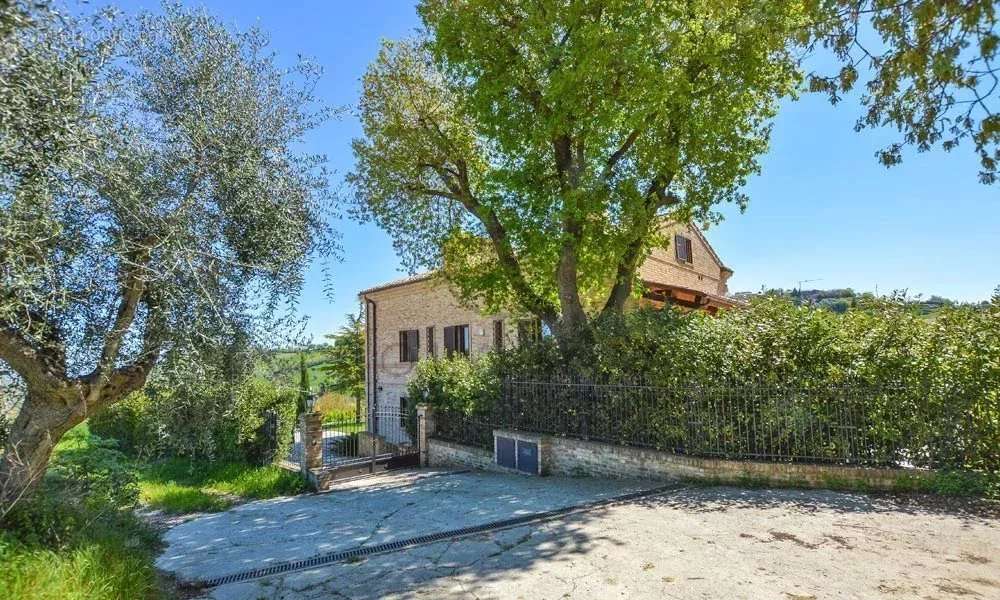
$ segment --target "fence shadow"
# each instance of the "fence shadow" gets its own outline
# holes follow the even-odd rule
[[[849,492],[815,489],[744,488],[728,486],[699,486],[673,493],[637,499],[634,503],[651,508],[672,508],[694,513],[701,513],[772,508],[792,509],[801,512],[831,511],[837,513],[899,513],[916,516],[952,516],[966,521],[997,524],[1000,520],[1000,503],[977,498],[937,496],[928,494],[875,492]]]

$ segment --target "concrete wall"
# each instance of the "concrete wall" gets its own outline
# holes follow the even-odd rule
[[[551,475],[664,480],[691,479],[722,483],[741,483],[752,482],[780,486],[833,487],[867,487],[873,489],[892,490],[914,480],[929,476],[926,472],[908,470],[756,461],[739,461],[683,456],[660,451],[550,436],[546,436],[547,456],[540,457],[545,474]],[[509,472],[493,463],[493,455],[489,451],[431,438],[428,442],[428,458],[430,467],[469,468]]]

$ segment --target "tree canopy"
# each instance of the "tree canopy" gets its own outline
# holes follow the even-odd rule
[[[741,187],[759,168],[779,102],[806,90],[827,93],[834,102],[866,80],[858,128],[892,126],[902,137],[878,155],[886,166],[901,162],[905,145],[949,150],[969,138],[980,156],[983,182],[995,181],[999,128],[991,106],[997,81],[992,63],[997,50],[995,3],[991,0],[960,1],[806,0],[799,2],[683,0],[562,1],[554,0],[422,0],[417,7],[424,26],[418,38],[386,42],[364,76],[360,112],[365,137],[355,140],[356,169],[348,177],[355,190],[356,213],[386,228],[409,269],[436,269],[466,300],[488,309],[519,308],[542,318],[562,341],[586,330],[587,319],[618,312],[635,289],[636,269],[651,247],[668,242],[658,234],[665,220],[712,224],[722,203],[747,204]],[[832,75],[803,72],[804,57],[825,46],[844,67]]]
[[[713,221],[717,203],[746,204],[740,188],[759,167],[758,158],[767,148],[771,123],[780,99],[795,93],[801,77],[791,43],[809,18],[801,5],[745,0],[721,3],[708,0],[593,2],[474,0],[425,0],[417,7],[426,29],[423,38],[385,43],[363,79],[360,113],[365,136],[353,143],[358,163],[348,179],[355,186],[358,212],[387,228],[406,264],[412,268],[439,268],[464,297],[491,307],[515,305],[539,316],[563,341],[584,329],[589,314],[620,311],[633,289],[636,268],[653,244],[664,243],[657,234],[664,219]]]
[[[306,61],[285,69],[267,48],[267,38],[258,29],[235,33],[204,13],[167,4],[161,14],[145,14],[127,22],[100,15],[92,22],[20,6],[22,17],[3,42],[14,50],[0,64],[0,281],[0,358],[23,378],[28,396],[10,432],[0,470],[6,500],[44,467],[52,446],[68,428],[143,384],[154,364],[177,350],[245,344],[289,317],[309,257],[334,251],[335,241],[323,217],[329,197],[322,159],[295,149],[305,133],[329,115],[312,97],[317,70]]]
[[[998,113],[998,71],[994,64],[1000,44],[997,28],[997,1],[989,0],[944,1],[940,0],[822,0],[818,5],[811,47],[824,46],[833,51],[843,66],[836,74],[812,73],[809,79],[811,90],[827,93],[834,104],[863,81],[861,103],[866,110],[857,123],[857,130],[885,126],[898,130],[900,137],[877,154],[880,161],[889,167],[901,162],[907,146],[922,152],[938,148],[950,151],[964,142],[971,143],[980,160],[980,181],[995,184],[1000,156],[1000,119]]]

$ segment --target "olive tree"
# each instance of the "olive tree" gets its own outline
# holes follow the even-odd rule
[[[663,220],[713,222],[718,203],[746,203],[740,188],[759,167],[779,100],[794,93],[801,79],[793,43],[810,17],[800,3],[741,0],[723,3],[710,0],[567,2],[556,0],[423,0],[418,7],[426,34],[418,39],[386,42],[364,76],[360,112],[365,137],[354,141],[357,166],[348,178],[355,188],[357,213],[386,227],[409,268],[439,268],[463,298],[490,307],[517,305],[548,324],[569,356],[587,349],[590,318],[621,311],[634,289],[637,267],[652,246],[664,242],[658,234]]]
[[[312,256],[335,251],[335,241],[323,217],[329,197],[322,159],[296,150],[303,135],[329,114],[312,97],[317,70],[304,61],[288,70],[277,64],[261,31],[234,32],[204,13],[166,4],[160,14],[146,14],[129,21],[81,21],[42,9],[19,7],[23,17],[3,40],[13,50],[0,63],[0,345],[0,359],[22,378],[27,395],[9,431],[0,462],[0,501],[7,506],[28,491],[45,468],[54,445],[69,428],[141,387],[158,361],[185,349],[246,342],[290,318],[289,304],[302,286],[303,269]]]

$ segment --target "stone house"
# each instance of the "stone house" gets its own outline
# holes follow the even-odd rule
[[[374,286],[359,293],[366,317],[366,385],[368,406],[393,409],[407,407],[406,384],[417,361],[423,358],[458,353],[472,356],[495,348],[515,345],[524,338],[543,335],[539,321],[505,313],[485,314],[460,302],[446,284],[428,272]],[[667,231],[670,242],[667,247],[654,249],[639,270],[639,276],[645,286],[644,294],[638,302],[644,305],[659,307],[669,304],[712,312],[733,306],[735,302],[727,297],[727,281],[733,273],[721,260],[698,228],[685,225],[669,225]]]

